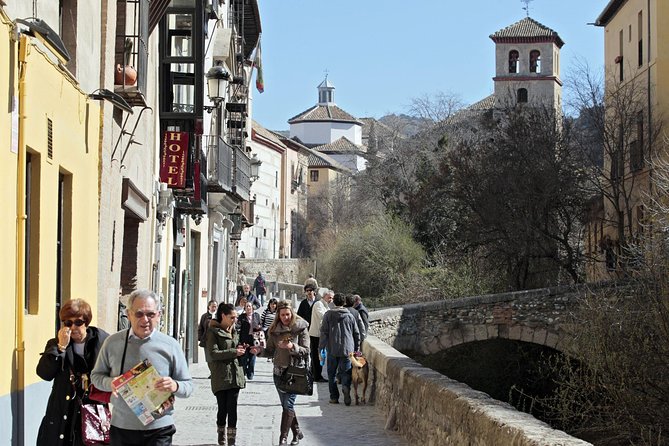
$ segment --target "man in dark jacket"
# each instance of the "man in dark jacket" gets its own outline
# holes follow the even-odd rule
[[[344,396],[344,402],[348,407],[351,403],[350,388],[352,380],[352,367],[349,355],[358,350],[360,342],[360,335],[357,323],[349,310],[343,307],[345,300],[344,296],[338,293],[332,298],[335,307],[325,313],[321,326],[319,345],[319,349],[327,348],[327,363],[330,398],[330,403],[337,404],[339,400],[339,391],[335,379],[339,375]]]
[[[359,313],[362,319],[363,323],[365,327],[365,333],[369,335],[369,312],[362,302],[359,294],[353,294],[354,302],[353,306]]]
[[[208,311],[201,316],[200,321],[198,325],[198,339],[200,347],[205,347],[206,343],[206,334],[208,326],[214,315],[215,315],[218,304],[215,300],[208,301]]]
[[[354,307],[354,296],[349,294],[345,296],[345,306],[351,313],[356,321],[360,335],[360,345],[366,337],[366,331],[365,326],[361,317],[361,314]]]
[[[311,285],[305,285],[304,290],[306,298],[301,301],[298,307],[297,314],[299,316],[306,320],[309,325],[311,322],[311,317],[312,313],[313,305],[319,298],[316,294],[316,288]]]

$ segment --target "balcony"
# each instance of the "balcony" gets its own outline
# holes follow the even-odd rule
[[[203,135],[203,146],[206,150],[208,167],[207,172],[207,176],[208,192],[232,192],[233,188],[233,176],[232,172],[234,148],[225,142],[220,136],[214,135]]]
[[[149,12],[150,8],[148,0],[117,0],[117,14],[116,21],[118,33],[115,40],[115,66],[114,91],[119,94],[132,106],[147,106],[145,95],[147,89],[148,67],[148,60]]]
[[[207,179],[205,174],[207,171],[207,159],[202,152],[196,157],[189,157],[186,174],[186,187],[183,189],[173,189],[176,202],[176,208],[183,213],[197,216],[207,214]]]
[[[235,146],[234,161],[234,183],[233,190],[238,197],[245,201],[250,201],[250,191],[251,183],[250,179],[251,165],[250,159],[243,149]]]
[[[242,220],[244,227],[249,227],[254,225],[255,221],[255,216],[254,209],[255,201],[244,201],[241,205]]]

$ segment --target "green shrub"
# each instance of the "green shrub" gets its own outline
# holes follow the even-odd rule
[[[421,265],[425,255],[422,247],[412,239],[411,228],[399,220],[384,215],[370,221],[361,227],[353,228],[338,233],[330,249],[326,250],[322,255],[322,265],[319,275],[325,278],[325,283],[338,292],[356,292],[365,297],[375,297],[383,295],[397,283],[403,281],[405,276]]]

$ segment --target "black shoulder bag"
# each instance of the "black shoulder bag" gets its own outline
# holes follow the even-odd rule
[[[292,357],[291,364],[283,372],[280,378],[278,388],[280,390],[287,393],[302,395],[313,395],[313,376],[309,361],[309,355]]]

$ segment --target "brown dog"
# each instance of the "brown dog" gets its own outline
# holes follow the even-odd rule
[[[369,367],[364,356],[360,356],[356,357],[352,352],[349,356],[352,366],[352,384],[355,397],[355,404],[358,405],[359,401],[363,404],[367,403],[365,398],[368,380],[369,371]],[[362,395],[359,400],[358,393],[358,384],[362,384]]]

